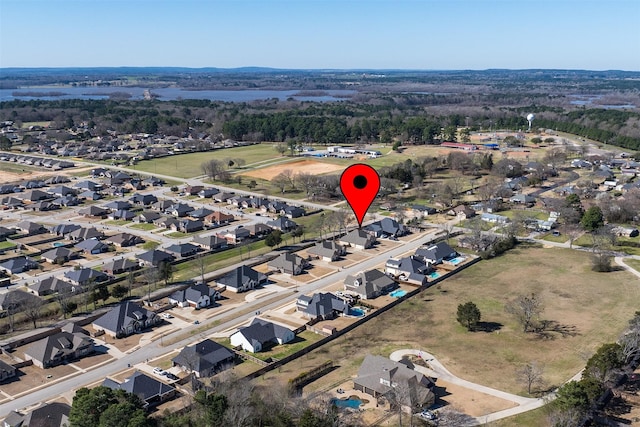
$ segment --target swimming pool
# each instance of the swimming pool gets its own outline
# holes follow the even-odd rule
[[[357,408],[363,403],[360,399],[352,397],[348,398],[350,399],[342,399],[332,398],[329,402],[339,408]]]
[[[357,317],[362,317],[366,314],[364,310],[360,308],[356,307],[351,307],[350,309],[349,307],[348,315],[354,316]]]
[[[438,272],[432,272],[428,274],[428,277],[431,279],[435,279],[441,276],[440,275]]]
[[[461,263],[465,260],[465,257],[459,256],[457,257],[446,261],[449,263],[453,265],[457,265]]]
[[[406,290],[398,289],[393,291],[388,295],[395,298],[399,298],[407,294]]]

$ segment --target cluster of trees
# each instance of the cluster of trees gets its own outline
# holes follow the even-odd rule
[[[601,345],[587,362],[581,380],[568,382],[557,390],[557,398],[552,402],[551,420],[554,427],[561,427],[573,425],[578,425],[580,421],[585,419],[595,408],[595,404],[607,388],[614,387],[620,375],[624,374],[624,368],[640,355],[640,311],[637,311],[616,343],[609,343]]]

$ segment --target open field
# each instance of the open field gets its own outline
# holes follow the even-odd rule
[[[341,166],[308,159],[301,159],[294,161],[280,164],[241,173],[241,175],[268,180],[272,180],[275,176],[288,169],[292,171],[292,173],[297,174],[303,172],[315,175],[319,175],[344,169]]]
[[[274,149],[272,144],[266,143],[251,146],[230,148],[207,152],[192,153],[172,156],[138,162],[134,169],[142,172],[159,173],[170,175],[181,178],[190,178],[203,175],[201,167],[202,163],[214,159],[220,160],[229,159],[240,158],[245,160],[247,166],[254,163],[276,158],[281,156]]]
[[[496,259],[483,261],[392,309],[333,342],[283,367],[281,374],[269,373],[269,379],[283,383],[300,372],[332,359],[340,368],[305,388],[305,393],[325,390],[341,380],[349,384],[348,379],[355,374],[365,355],[369,353],[387,356],[394,350],[402,348],[421,348],[432,352],[453,373],[465,379],[509,392],[525,395],[525,389],[514,373],[524,364],[533,360],[544,367],[544,390],[560,385],[582,369],[586,360],[600,344],[615,340],[637,308],[640,290],[637,280],[626,272],[592,273],[588,254],[564,249],[522,246]],[[505,303],[514,298],[532,292],[540,295],[545,303],[542,319],[552,321],[554,327],[540,333],[523,333],[521,327],[511,315],[505,312]],[[472,300],[481,310],[485,331],[469,332],[454,320],[457,305]],[[457,396],[451,395],[445,399],[455,406]]]

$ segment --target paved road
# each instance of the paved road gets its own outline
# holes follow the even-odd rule
[[[431,234],[416,237],[411,241],[403,243],[387,251],[376,249],[380,252],[369,259],[330,275],[309,283],[298,285],[298,294],[289,289],[284,289],[268,296],[269,298],[278,297],[277,301],[265,305],[261,300],[246,302],[231,310],[224,312],[222,317],[226,318],[232,315],[233,319],[221,324],[214,325],[220,316],[214,316],[198,325],[191,325],[176,332],[180,334],[186,334],[199,328],[208,327],[205,332],[190,337],[165,347],[160,346],[159,341],[150,342],[142,347],[107,364],[82,374],[69,377],[42,389],[30,391],[27,395],[19,397],[14,400],[0,404],[0,417],[6,415],[9,411],[33,406],[39,402],[51,400],[68,391],[100,380],[127,368],[128,364],[132,366],[157,357],[206,337],[214,333],[228,330],[249,320],[255,311],[265,312],[295,301],[302,294],[310,294],[318,290],[342,281],[348,275],[353,275],[363,270],[367,270],[385,262],[390,257],[396,257],[417,249],[421,244],[430,239]],[[163,338],[167,340],[171,339],[171,334]],[[248,309],[252,311],[248,313],[244,313]],[[372,253],[375,249],[366,251]]]

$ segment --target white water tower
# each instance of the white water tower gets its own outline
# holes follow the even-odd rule
[[[531,113],[527,115],[528,126],[528,130],[530,133],[531,129],[532,121],[534,120],[535,116],[535,115]]]

